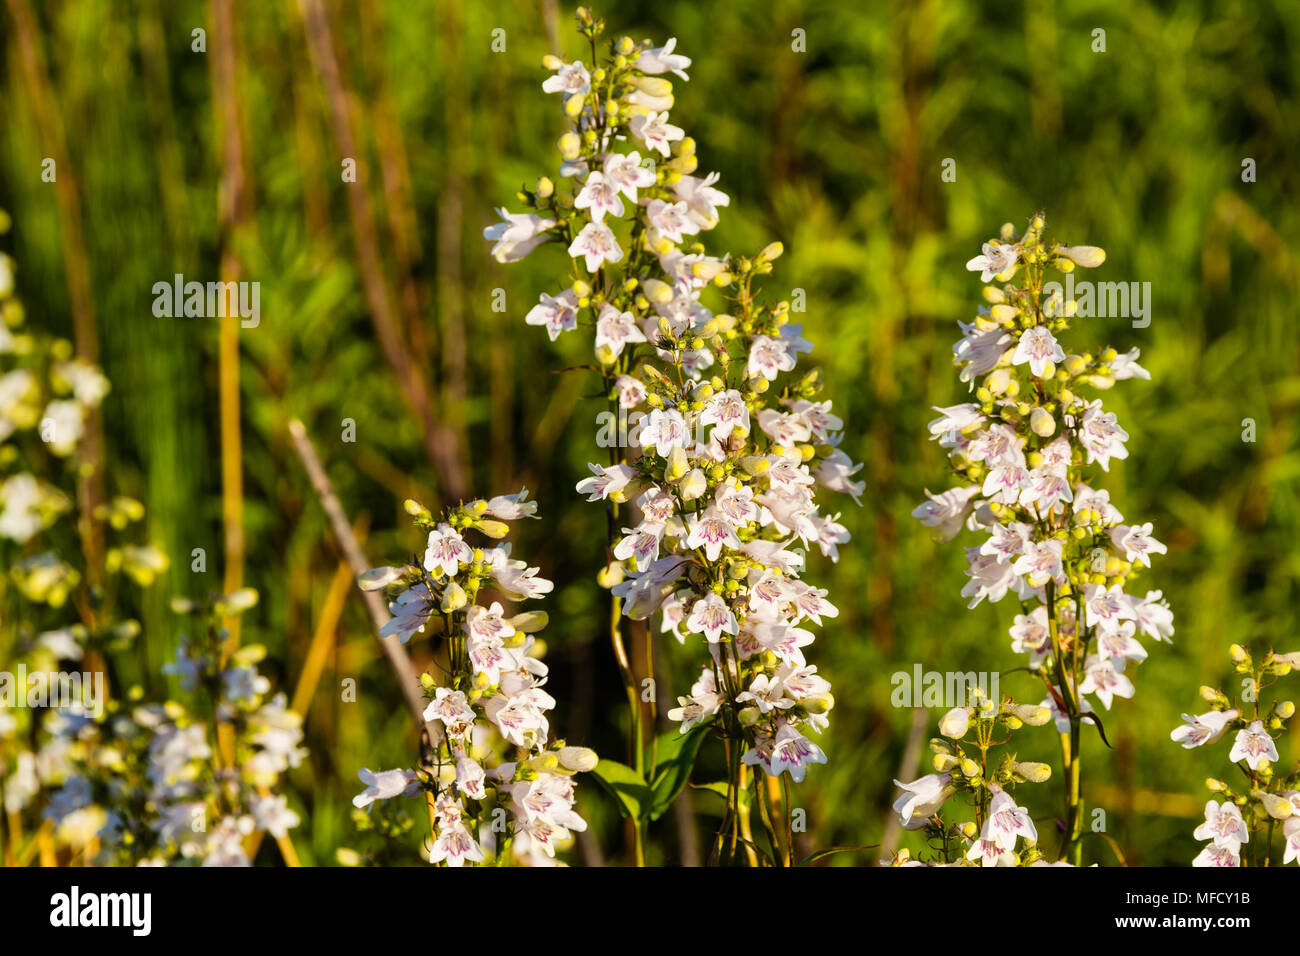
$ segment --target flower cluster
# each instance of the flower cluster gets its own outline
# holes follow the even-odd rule
[[[955,363],[976,400],[942,409],[928,429],[946,450],[959,484],[919,506],[912,514],[948,541],[965,526],[985,538],[966,550],[969,581],[962,592],[972,607],[1013,594],[1023,606],[1010,629],[1012,647],[1042,679],[1059,730],[1077,739],[1063,742],[1067,770],[1077,759],[1079,721],[1100,722],[1086,694],[1109,710],[1115,697],[1132,698],[1135,689],[1126,668],[1148,656],[1137,635],[1165,642],[1173,635],[1172,614],[1159,591],[1140,592],[1132,587],[1141,570],[1167,548],[1152,536],[1152,524],[1126,521],[1104,489],[1092,487],[1088,474],[1094,465],[1106,472],[1113,460],[1127,458],[1127,433],[1087,390],[1106,390],[1120,380],[1150,376],[1137,362],[1139,350],[1067,353],[1059,340],[1078,305],[1064,300],[1060,283],[1043,281],[1048,267],[1063,273],[1103,263],[1105,251],[1092,246],[1068,246],[1043,238],[1044,218],[1037,214],[1022,237],[1008,223],[966,267],[981,274],[986,301],[954,347]],[[1072,827],[1081,822],[1071,803]]]
[[[823,730],[833,701],[829,684],[804,657],[815,636],[806,626],[838,614],[825,591],[801,580],[803,549],[814,545],[833,560],[850,535],[835,514],[822,514],[813,494],[817,485],[858,498],[864,486],[851,478],[860,467],[838,448],[842,422],[819,393],[817,371],[793,377],[799,356],[811,350],[787,303],[761,303],[753,286],[783,251],[775,242],[754,257],[710,256],[698,238],[716,226],[729,197],[717,188],[718,173],[699,176],[695,142],[669,117],[674,101],[670,72],[685,80],[691,60],[676,51],[675,39],[660,47],[622,37],[604,58],[595,53],[604,23],[579,10],[579,28],[591,43],[592,65],[547,57],[544,90],[560,95],[573,128],[559,139],[560,179],[572,181],[566,190],[545,177],[519,198],[536,212],[510,216],[486,233],[500,262],[514,261],[549,240],[565,244],[575,276],[566,288],[543,296],[524,321],[545,327],[552,339],[581,326],[593,332],[595,354],[612,415],[631,424],[626,443],[634,458],[613,449],[609,464],[593,464],[577,491],[611,506],[611,562],[602,575],[630,619],[660,615],[660,632],[701,641],[709,654],[692,689],[668,715],[685,732],[706,721],[742,747],[744,764],[802,781],[808,766],[827,759],[806,732]],[[635,501],[636,518],[620,518],[619,504]]]
[[[426,672],[421,679],[429,702],[423,716],[435,733],[420,768],[358,772],[366,788],[353,802],[359,809],[391,797],[425,795],[432,834],[429,862],[457,867],[511,854],[534,865],[554,864],[556,848],[587,824],[575,810],[575,773],[595,768],[595,752],[552,740],[548,715],[557,702],[545,689],[548,668],[540,659],[545,647],[536,635],[548,624],[545,611],[508,615],[500,602],[485,600],[492,591],[514,602],[540,597],[552,591],[552,582],[538,576],[539,569],[511,558],[511,544],[473,545],[464,537],[471,532],[496,542],[510,531],[505,522],[535,515],[537,505],[521,493],[449,507],[439,519],[413,500],[406,509],[428,536],[422,560],[412,565],[376,568],[363,575],[359,583],[366,590],[392,589],[391,620],[379,633],[406,643],[416,632],[442,637],[446,664],[440,677]]]
[[[231,652],[221,621],[255,606],[258,593],[248,587],[207,604],[174,600],[174,610],[194,618],[202,630],[182,637],[176,661],[165,670],[178,676],[185,699],[152,704],[127,701],[113,705],[101,719],[62,717],[59,736],[75,754],[74,769],[45,812],[62,829],[81,829],[84,841],[97,840],[103,861],[149,865],[249,866],[262,833],[282,842],[300,820],[278,789],[282,776],[303,760],[301,717],[288,709],[283,693],[270,697],[271,683],[256,670],[266,651],[261,645],[245,645]]]
[[[1209,841],[1193,862],[1193,866],[1232,867],[1247,865],[1270,865],[1275,828],[1280,824],[1284,846],[1282,863],[1300,862],[1300,763],[1287,774],[1279,772],[1276,739],[1282,736],[1296,709],[1292,700],[1274,701],[1268,710],[1261,709],[1259,697],[1265,688],[1300,666],[1300,653],[1277,654],[1269,650],[1258,663],[1241,645],[1233,645],[1229,654],[1237,673],[1243,675],[1241,709],[1232,706],[1232,700],[1221,691],[1204,685],[1199,694],[1213,709],[1201,715],[1183,714],[1184,723],[1171,733],[1171,738],[1188,750],[1214,743],[1235,730],[1229,758],[1241,771],[1244,780],[1235,787],[1222,779],[1208,778],[1207,787],[1219,797],[1206,802],[1204,821],[1193,831],[1196,839]]]
[[[925,830],[934,859],[914,859],[908,850],[899,851],[892,865],[967,865],[996,866],[1041,865],[1046,862],[1038,846],[1038,833],[1028,811],[1017,805],[1010,792],[1020,783],[1042,783],[1052,776],[1049,764],[1018,760],[1014,752],[1004,751],[1000,760],[991,759],[990,750],[1009,743],[1011,734],[1025,725],[1043,725],[1052,719],[1050,709],[1042,705],[1020,705],[1009,699],[996,703],[976,693],[971,705],[951,709],[938,724],[942,737],[930,740],[935,772],[910,783],[895,782],[903,791],[893,806],[905,830]],[[942,814],[946,803],[956,795],[962,795],[974,810],[974,821],[944,821]]]
[[[0,787],[13,841],[18,843],[28,822],[38,827],[41,816],[61,821],[43,850],[44,862],[53,863],[58,849],[85,850],[96,837],[103,815],[68,812],[69,782],[112,690],[107,679],[107,657],[130,646],[140,633],[140,624],[121,609],[134,585],[150,587],[169,564],[156,546],[138,543],[137,526],[145,516],[142,503],[122,495],[90,506],[83,482],[95,463],[82,460],[82,441],[89,418],[110,391],[102,370],[75,356],[71,342],[27,325],[24,307],[15,294],[15,263],[0,252],[0,569],[0,598],[9,611],[0,622],[0,669],[11,683],[0,705]],[[8,230],[8,216],[0,211],[0,235]],[[18,686],[16,675],[27,675],[29,686]],[[56,791],[54,804],[46,805],[46,796]]]

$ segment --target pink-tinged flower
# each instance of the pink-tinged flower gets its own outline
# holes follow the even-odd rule
[[[894,779],[895,784],[905,792],[893,803],[893,809],[900,815],[900,821],[906,830],[915,830],[924,827],[930,817],[939,811],[948,798],[956,791],[951,784],[952,774],[929,774],[911,783],[906,784]]]
[[[621,312],[615,307],[605,304],[602,308],[597,322],[595,341],[597,349],[607,348],[613,357],[621,354],[625,346],[630,343],[645,343],[646,338],[631,312]]]
[[[1167,546],[1150,536],[1154,525],[1149,522],[1138,526],[1121,526],[1111,530],[1110,537],[1115,546],[1125,552],[1125,560],[1150,567],[1149,555],[1154,553],[1161,554],[1167,553]]]
[[[1067,581],[1062,561],[1062,543],[1054,538],[1045,541],[1029,543],[1023,554],[1010,567],[1017,575],[1023,575],[1031,586],[1035,588],[1044,586],[1051,579],[1061,586]]]
[[[959,432],[983,422],[985,418],[978,405],[967,403],[948,407],[932,407],[940,413],[940,417],[931,421],[927,426],[932,438],[940,438],[954,432]]]
[[[1170,736],[1173,741],[1179,742],[1184,749],[1191,749],[1215,742],[1222,737],[1229,723],[1240,714],[1235,708],[1224,711],[1212,711],[1198,716],[1187,714],[1181,715],[1185,723],[1172,731]]]
[[[1234,854],[1240,853],[1241,844],[1249,842],[1250,837],[1248,829],[1236,804],[1226,800],[1221,804],[1211,800],[1205,804],[1205,820],[1195,829],[1193,836],[1199,840],[1212,840],[1214,846],[1231,849]]]
[[[659,551],[665,530],[663,525],[651,523],[643,523],[635,529],[623,528],[624,536],[614,548],[614,557],[619,560],[635,559],[635,566],[638,571],[645,571],[659,557]]]
[[[977,548],[965,549],[969,565],[966,573],[971,579],[964,587],[961,593],[963,597],[972,597],[968,608],[974,608],[986,598],[992,603],[998,603],[1018,580],[1017,575],[1012,566],[999,561],[993,556],[980,554]]]
[[[973,861],[979,860],[982,867],[994,867],[998,866],[1009,867],[1015,865],[1015,856],[1013,851],[1002,847],[996,840],[981,838],[974,840],[966,855],[966,859]]]
[[[516,628],[505,620],[503,606],[498,602],[494,602],[487,608],[477,605],[472,606],[467,610],[464,627],[466,634],[474,641],[503,640],[513,635]]]
[[[992,501],[1007,505],[1016,505],[1029,479],[1029,472],[1024,466],[1023,458],[1008,456],[1001,460],[990,469],[981,488],[981,493]]]
[[[1046,607],[1040,605],[1028,615],[1016,615],[1010,631],[1013,652],[1030,654],[1029,667],[1035,670],[1051,650],[1050,632],[1047,619]]]
[[[860,499],[866,488],[865,481],[853,482],[850,478],[864,467],[862,462],[855,463],[840,449],[836,448],[818,464],[813,473],[818,483],[826,489],[850,495],[858,505],[862,504]]]
[[[666,159],[671,155],[671,142],[682,140],[685,136],[684,130],[669,123],[667,111],[653,111],[634,116],[628,124],[632,133],[645,144],[647,148],[657,152]]]
[[[795,700],[787,696],[782,682],[779,678],[761,672],[753,678],[748,689],[736,696],[736,703],[752,703],[763,715],[775,711],[787,710],[795,705]]]
[[[1083,414],[1081,424],[1077,434],[1078,441],[1087,454],[1087,462],[1091,463],[1095,461],[1100,464],[1104,471],[1108,471],[1110,458],[1124,459],[1129,456],[1124,444],[1128,439],[1128,433],[1118,425],[1116,415],[1102,411],[1100,399],[1090,404]]]
[[[1108,589],[1095,585],[1088,585],[1084,587],[1086,616],[1086,625],[1104,631],[1116,631],[1124,620],[1133,620],[1135,616],[1130,601],[1118,584]]]
[[[521,260],[549,238],[548,231],[558,224],[556,220],[543,218],[535,214],[512,214],[501,207],[498,211],[503,221],[482,230],[484,238],[495,243],[491,253],[498,262],[507,263]]]
[[[1117,381],[1135,378],[1150,380],[1150,373],[1136,362],[1140,355],[1140,349],[1134,348],[1128,352],[1118,356],[1110,363],[1111,373],[1110,377]]]
[[[1006,272],[1016,263],[1020,251],[1014,245],[985,242],[982,247],[982,254],[969,260],[966,264],[967,271],[981,271],[981,281],[987,283],[996,276]]]
[[[648,205],[646,218],[649,225],[663,237],[674,243],[680,243],[686,235],[697,234],[701,227],[689,216],[689,208],[685,202],[668,203],[662,200],[651,200]]]
[[[1029,546],[1031,528],[1027,524],[1016,522],[1008,525],[996,524],[990,529],[992,535],[979,549],[979,554],[995,557],[999,563],[1009,563],[1017,556],[1024,553]]]
[[[1283,865],[1294,861],[1300,864],[1300,816],[1294,816],[1284,821],[1283,832],[1285,840],[1284,856],[1282,861]]]
[[[570,289],[557,296],[553,297],[545,293],[541,295],[539,304],[533,307],[525,317],[526,324],[544,326],[551,341],[555,340],[562,332],[577,329],[577,298]]]
[[[447,866],[460,868],[469,862],[481,862],[484,858],[484,851],[474,840],[467,829],[463,825],[443,826],[430,851],[429,862],[434,864],[445,862]]]
[[[637,203],[637,188],[650,188],[656,183],[656,175],[653,170],[642,166],[639,152],[634,151],[628,154],[611,153],[605,156],[603,167],[604,177],[615,186],[633,203]]]
[[[1239,853],[1231,847],[1223,847],[1213,844],[1209,844],[1193,859],[1192,867],[1240,867]]]
[[[1104,707],[1109,710],[1114,697],[1132,699],[1135,689],[1131,681],[1122,671],[1124,660],[1119,658],[1120,668],[1116,669],[1114,658],[1105,658],[1095,655],[1090,655],[1085,662],[1085,677],[1078,687],[1080,693],[1094,693]]]
[[[746,373],[751,377],[761,375],[769,381],[773,381],[779,373],[791,371],[796,366],[796,357],[783,339],[764,336],[756,336],[751,344]]]
[[[718,208],[728,206],[730,202],[729,196],[712,186],[721,178],[717,172],[713,172],[702,178],[684,174],[672,187],[679,200],[686,204],[692,221],[702,229],[706,230],[714,228],[719,220]]]
[[[918,519],[925,525],[936,529],[935,537],[941,541],[950,540],[959,532],[972,506],[972,498],[980,492],[978,484],[961,488],[952,488],[938,495],[925,491],[930,500],[920,505],[912,511],[912,516]]]
[[[508,495],[495,496],[486,502],[486,514],[499,519],[507,521],[530,517],[536,517],[537,502],[528,500],[529,491],[524,487],[519,493]]]
[[[457,788],[468,797],[478,800],[485,800],[487,796],[485,786],[486,775],[481,765],[468,756],[460,755],[457,760],[456,781]]]
[[[1015,365],[1028,363],[1033,375],[1038,378],[1047,377],[1048,367],[1065,360],[1065,353],[1053,335],[1045,326],[1034,326],[1023,333],[1020,338],[1012,360]]]
[[[603,500],[622,491],[637,475],[637,470],[627,465],[602,466],[592,463],[588,466],[594,475],[579,482],[575,488],[579,493],[588,495],[587,501]]]
[[[735,615],[722,597],[715,593],[711,592],[696,602],[686,622],[689,632],[703,634],[709,643],[718,643],[723,633],[736,635],[738,631],[738,623]]]
[[[748,434],[750,430],[750,416],[748,407],[739,391],[734,389],[727,389],[712,396],[707,403],[700,419],[701,426],[714,425],[714,434],[721,433],[723,438],[729,437],[737,428],[743,434]]]
[[[1022,489],[1019,500],[1021,506],[1032,510],[1040,516],[1048,516],[1059,505],[1072,501],[1073,494],[1064,470],[1046,466],[1029,471],[1028,485]]]
[[[405,644],[417,633],[422,631],[432,613],[435,606],[425,585],[419,584],[401,593],[389,606],[392,617],[379,631],[381,637],[397,636],[400,643]]]
[[[443,687],[438,687],[435,692],[435,698],[429,703],[424,712],[424,718],[427,723],[436,720],[441,721],[452,736],[462,736],[469,730],[475,719],[475,714],[464,692]]]
[[[663,47],[649,49],[642,52],[634,63],[636,69],[647,75],[654,75],[670,72],[687,81],[689,77],[684,70],[691,65],[691,58],[675,53],[676,37],[668,39]]]
[[[436,529],[430,531],[423,562],[426,570],[431,573],[439,572],[449,578],[455,576],[461,564],[470,564],[473,560],[473,550],[464,541],[460,533],[445,524],[439,524]]]
[[[1131,660],[1139,662],[1147,658],[1147,651],[1134,639],[1135,623],[1126,621],[1113,630],[1099,631],[1097,635],[1098,655],[1104,658],[1114,658]]]
[[[735,533],[732,523],[714,507],[710,506],[702,515],[692,515],[689,524],[690,531],[687,540],[687,547],[694,549],[704,549],[709,561],[717,561],[723,546],[738,550],[740,542]]]
[[[545,80],[542,85],[543,91],[549,93],[563,92],[565,100],[575,95],[586,95],[590,90],[590,75],[581,60],[571,63],[563,64],[556,70],[554,75]]]
[[[645,417],[639,436],[639,442],[642,448],[647,449],[653,448],[656,454],[663,458],[667,458],[675,448],[685,449],[690,445],[691,439],[690,429],[681,413],[675,409],[654,409]]]
[[[623,252],[610,228],[602,223],[593,222],[586,224],[567,249],[571,258],[584,258],[587,272],[595,274],[606,260],[612,263],[622,261]]]
[[[826,764],[827,760],[825,753],[790,724],[782,724],[773,741],[765,769],[772,777],[788,771],[792,780],[797,783],[802,782],[809,766],[816,763]]]
[[[1016,805],[1012,797],[1004,791],[999,790],[994,797],[980,835],[982,840],[990,840],[1006,850],[1014,850],[1017,837],[1021,837],[1030,842],[1037,842],[1037,831],[1027,810]]]
[[[624,204],[620,194],[620,186],[599,171],[592,171],[574,201],[574,207],[581,209],[587,209],[593,222],[601,223],[607,213],[620,218],[624,213]]]
[[[973,385],[975,379],[991,371],[998,366],[1014,341],[1011,335],[1001,327],[981,332],[972,324],[958,323],[964,335],[953,347],[954,361],[961,367],[960,380]]]
[[[1134,596],[1128,598],[1138,626],[1143,633],[1159,641],[1168,641],[1174,632],[1172,611],[1162,599],[1162,591],[1149,591],[1145,597],[1140,599]]]
[[[831,686],[829,682],[817,674],[816,665],[793,666],[782,662],[776,673],[776,679],[779,679],[785,694],[797,700],[810,696],[830,693]]]
[[[1266,731],[1262,721],[1256,720],[1238,733],[1228,758],[1234,763],[1244,759],[1252,770],[1258,770],[1261,762],[1266,759],[1276,763],[1279,755],[1272,737]]]

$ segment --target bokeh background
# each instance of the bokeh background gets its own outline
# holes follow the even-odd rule
[[[596,435],[592,379],[558,370],[590,360],[579,336],[553,344],[521,318],[568,262],[550,246],[510,269],[491,262],[481,231],[519,187],[554,169],[559,110],[540,88],[544,53],[582,57],[569,5],[498,0],[339,0],[335,2],[8,0],[0,9],[0,205],[15,218],[4,249],[19,262],[18,289],[36,325],[93,337],[114,389],[103,407],[109,488],[147,502],[151,535],[174,559],[166,580],[150,593],[139,650],[112,662],[116,679],[162,695],[177,632],[166,600],[219,592],[233,579],[259,588],[263,602],[243,620],[244,639],[266,642],[285,690],[297,688],[314,632],[325,631],[330,651],[305,709],[310,760],[289,779],[303,862],[332,863],[336,847],[364,845],[350,817],[358,767],[411,766],[415,736],[369,622],[286,434],[290,417],[302,417],[374,564],[418,549],[400,502],[533,489],[545,521],[524,523],[515,547],[555,581],[548,641],[559,733],[621,757],[621,689],[604,634],[606,599],[593,579],[604,558],[604,511],[574,494]],[[612,34],[677,40],[694,62],[672,113],[732,198],[709,249],[749,253],[778,238],[787,250],[767,288],[778,298],[805,290],[804,324],[869,491],[842,519],[855,536],[838,565],[813,565],[842,613],[819,635],[814,660],[837,690],[825,765],[794,791],[809,820],[803,846],[918,844],[888,826],[893,779],[923,774],[936,714],[891,707],[890,676],[917,663],[943,670],[1011,669],[1010,604],[964,609],[961,544],[937,545],[909,513],[928,489],[947,487],[944,459],[925,431],[931,407],[963,400],[950,360],[957,321],[973,316],[980,284],[962,265],[1000,225],[1045,209],[1056,237],[1105,247],[1110,257],[1095,279],[1151,282],[1152,322],[1143,330],[1120,318],[1079,320],[1066,346],[1140,347],[1153,381],[1125,381],[1105,397],[1131,435],[1129,459],[1112,467],[1107,484],[1124,514],[1152,521],[1170,551],[1145,580],[1173,604],[1178,634],[1138,668],[1138,695],[1104,715],[1113,750],[1088,733],[1084,791],[1131,864],[1186,864],[1207,776],[1226,772],[1226,746],[1187,753],[1167,738],[1203,684],[1225,681],[1229,643],[1297,651],[1299,335],[1297,331],[1300,6],[1283,0],[924,2],[702,4],[660,0],[599,6]],[[261,282],[261,326],[222,333],[216,320],[154,318],[151,287],[177,273],[202,281],[235,276]],[[692,790],[652,831],[651,862],[698,862],[716,797]],[[594,824],[569,857],[592,863],[627,859],[612,805],[589,782],[580,806]],[[661,702],[687,686],[694,656],[660,647]],[[1056,781],[1025,798],[1045,829],[1060,803]],[[1054,735],[1041,730],[1032,757],[1056,757]],[[1023,675],[1008,675],[1003,692],[1037,694]],[[877,850],[834,856],[830,864],[872,863]],[[199,546],[210,556],[206,574],[192,573],[188,555]],[[360,679],[358,703],[339,700],[344,677]],[[58,159],[58,184],[41,181],[43,158]],[[394,862],[415,862],[420,826]],[[343,158],[356,158],[359,182],[341,182]],[[1257,182],[1242,183],[1243,158],[1256,160]],[[193,29],[206,29],[206,53],[191,51]],[[943,159],[956,159],[956,182],[941,181]],[[507,311],[492,311],[493,290],[506,289]],[[1088,859],[1114,862],[1099,840]]]

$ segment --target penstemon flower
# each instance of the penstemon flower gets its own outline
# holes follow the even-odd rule
[[[1172,614],[1159,591],[1134,590],[1136,576],[1165,546],[1153,537],[1151,524],[1125,521],[1104,490],[1091,484],[1114,460],[1127,458],[1127,434],[1089,391],[1105,391],[1119,380],[1150,376],[1137,363],[1138,349],[1122,355],[1114,350],[1067,352],[1063,338],[1077,303],[1063,301],[1059,283],[1044,282],[1048,267],[1063,273],[1102,264],[1106,255],[1099,247],[1067,246],[1043,238],[1044,218],[1038,214],[1021,238],[1008,223],[966,266],[985,282],[984,305],[954,347],[955,362],[975,401],[941,409],[928,429],[946,450],[959,484],[917,507],[912,514],[949,541],[965,526],[983,539],[966,551],[969,581],[962,592],[972,607],[1013,594],[1022,607],[1009,631],[1014,652],[1027,654],[1027,664],[1041,679],[1061,737],[1067,801],[1067,843],[1077,863],[1082,815],[1079,790],[1081,721],[1101,722],[1088,696],[1107,710],[1136,691],[1130,673],[1148,654],[1137,637],[1166,642],[1173,633]]]
[[[729,813],[718,836],[729,830],[733,858],[749,820],[741,810],[748,767],[801,782],[811,766],[828,758],[811,737],[825,728],[833,702],[829,683],[805,657],[816,625],[838,613],[824,590],[801,580],[805,548],[814,546],[834,561],[849,535],[836,513],[824,514],[815,499],[815,485],[859,498],[864,485],[851,479],[860,467],[838,448],[842,422],[818,396],[818,372],[793,376],[799,356],[811,350],[787,303],[764,304],[754,286],[783,251],[777,242],[751,257],[709,255],[698,237],[717,226],[719,210],[730,202],[714,175],[697,176],[696,144],[674,120],[671,72],[685,79],[690,59],[676,52],[675,38],[659,49],[623,36],[604,58],[596,50],[604,23],[579,8],[579,31],[591,44],[590,66],[547,57],[546,91],[563,93],[563,112],[575,125],[559,139],[560,180],[573,180],[567,189],[546,178],[519,197],[533,211],[527,242],[556,241],[567,250],[573,277],[565,287],[543,296],[524,321],[544,327],[552,339],[580,328],[589,329],[612,421],[630,424],[626,442],[609,440],[610,458],[576,486],[590,500],[608,503],[610,561],[600,579],[614,593],[615,615],[611,636],[630,704],[630,767],[603,760],[597,775],[652,788],[658,772],[656,747],[644,745],[643,734],[654,714],[644,715],[617,619],[660,617],[660,632],[701,648],[704,658],[697,682],[667,715],[686,734],[716,730],[727,743]],[[773,857],[789,863],[789,832],[776,813],[771,788],[755,784],[759,808],[772,837]],[[669,789],[639,807],[621,804],[635,822],[637,862],[641,862],[643,825],[663,811],[677,791]],[[684,786],[695,749],[674,744],[674,752],[687,754],[687,773],[666,776]],[[499,242],[503,227],[491,227],[484,235]]]
[[[1273,859],[1275,838],[1281,835],[1283,864],[1300,861],[1300,762],[1286,774],[1278,767],[1279,753],[1275,742],[1285,731],[1296,710],[1292,700],[1276,701],[1266,710],[1261,708],[1259,696],[1264,689],[1300,667],[1300,653],[1276,654],[1270,650],[1258,664],[1244,647],[1233,645],[1228,653],[1238,674],[1244,675],[1240,710],[1224,692],[1204,685],[1199,694],[1213,709],[1201,715],[1183,714],[1184,723],[1173,731],[1170,738],[1188,750],[1231,740],[1228,759],[1237,765],[1244,780],[1235,786],[1222,779],[1208,778],[1205,785],[1216,797],[1205,804],[1205,820],[1193,831],[1196,839],[1208,841],[1192,863],[1199,867],[1269,866]]]
[[[547,626],[547,613],[535,610],[508,616],[500,601],[487,599],[493,591],[513,602],[541,597],[553,590],[551,582],[537,576],[539,570],[511,557],[511,544],[475,544],[465,538],[470,532],[490,540],[502,540],[510,530],[505,522],[535,515],[536,507],[526,491],[451,507],[438,519],[417,502],[407,501],[407,511],[428,535],[423,556],[411,565],[375,568],[360,578],[363,590],[390,590],[392,619],[379,634],[405,643],[418,632],[442,637],[447,664],[440,675],[425,673],[421,679],[429,702],[423,717],[433,732],[419,769],[359,770],[365,789],[353,801],[359,811],[398,796],[425,796],[431,833],[428,861],[454,867],[513,858],[534,865],[554,865],[557,848],[588,824],[574,809],[576,773],[593,769],[598,759],[592,750],[551,741],[549,714],[557,702],[544,688],[548,673],[537,634]],[[394,835],[386,823],[376,828]]]
[[[82,491],[93,463],[84,459],[83,440],[87,423],[110,391],[102,370],[74,355],[71,342],[28,325],[23,305],[15,293],[15,263],[0,252],[0,570],[0,600],[7,611],[0,619],[0,790],[11,846],[22,840],[40,852],[42,864],[54,865],[64,849],[88,862],[111,836],[112,819],[90,800],[79,771],[115,703],[107,660],[136,642],[141,624],[122,610],[134,587],[149,588],[168,567],[168,559],[156,546],[138,541],[137,527],[146,513],[142,503],[123,495],[96,504]],[[0,234],[8,230],[9,216],[0,210]],[[23,699],[41,685],[35,707]]]
[[[181,697],[160,703],[141,702],[139,689],[98,716],[62,715],[58,722],[59,738],[71,754],[71,771],[44,814],[63,831],[82,831],[81,843],[96,848],[89,856],[98,862],[138,865],[250,866],[263,833],[278,841],[287,862],[298,863],[287,833],[301,822],[279,790],[282,776],[306,757],[300,716],[287,708],[284,694],[271,695],[271,684],[256,668],[266,653],[261,645],[243,645],[231,653],[221,621],[255,606],[258,592],[247,588],[208,602],[173,601],[173,609],[194,619],[199,625],[193,634],[183,635],[175,662],[164,669],[180,679]]]
[[[930,740],[935,772],[910,783],[894,782],[903,791],[893,806],[905,830],[925,830],[931,852],[923,859],[913,858],[909,850],[900,850],[889,864],[895,866],[935,865],[986,866],[1042,865],[1047,862],[1038,846],[1039,834],[1027,811],[1016,803],[1012,793],[1019,784],[1046,782],[1052,772],[1048,764],[1017,760],[1014,750],[1005,750],[999,760],[991,757],[993,749],[1010,743],[1012,733],[1027,725],[1044,725],[1052,719],[1050,708],[1042,705],[1022,705],[1008,699],[995,703],[977,691],[969,706],[952,708],[939,722],[941,736]],[[956,821],[948,806],[953,800],[970,806],[973,819]]]

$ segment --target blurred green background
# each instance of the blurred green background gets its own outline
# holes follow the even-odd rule
[[[1018,666],[1009,646],[1010,603],[965,610],[962,540],[939,546],[909,514],[924,492],[948,487],[945,460],[924,429],[932,408],[964,399],[949,358],[957,322],[973,316],[980,284],[962,265],[1000,225],[1045,209],[1052,235],[1108,250],[1097,280],[1151,282],[1152,324],[1136,330],[1124,319],[1078,320],[1065,347],[1139,347],[1153,380],[1123,382],[1105,397],[1132,438],[1106,484],[1129,519],[1151,520],[1170,552],[1142,582],[1163,589],[1177,616],[1174,647],[1156,646],[1137,674],[1138,695],[1105,715],[1113,752],[1087,734],[1084,793],[1133,864],[1188,863],[1206,775],[1226,773],[1226,745],[1188,753],[1167,739],[1181,712],[1199,708],[1198,685],[1226,680],[1229,643],[1297,650],[1299,337],[1297,333],[1300,4],[1260,0],[799,3],[660,1],[600,6],[611,34],[668,39],[695,61],[671,111],[732,200],[708,248],[747,254],[776,237],[787,249],[767,287],[775,298],[806,292],[805,328],[869,490],[842,518],[855,537],[837,565],[815,560],[810,574],[841,608],[811,655],[837,691],[823,765],[793,792],[808,815],[807,851],[842,844],[919,845],[887,828],[893,780],[922,774],[936,717],[890,706],[890,674],[913,669],[988,670]],[[323,82],[298,2],[7,0],[0,17],[0,207],[11,211],[19,290],[35,323],[73,334],[70,265],[87,264],[99,350],[114,389],[104,407],[110,490],[145,500],[153,537],[174,558],[144,615],[141,653],[113,663],[118,676],[165,692],[159,671],[176,646],[167,597],[221,592],[224,562],[217,321],[153,317],[151,285],[172,278],[217,280],[223,254],[261,287],[261,326],[239,331],[246,582],[263,593],[243,636],[267,643],[291,692],[340,558],[286,434],[289,417],[304,419],[351,518],[369,524],[366,552],[379,565],[418,549],[400,502],[533,489],[545,521],[524,523],[515,548],[557,581],[547,636],[558,733],[620,757],[621,688],[604,635],[606,600],[593,578],[604,557],[604,511],[573,493],[595,443],[593,379],[556,370],[590,361],[581,336],[550,342],[522,316],[568,265],[551,247],[508,269],[491,262],[481,231],[520,186],[554,170],[559,108],[540,88],[544,53],[582,57],[568,5],[484,0],[305,2],[327,20],[338,83]],[[290,779],[303,861],[331,863],[336,846],[362,844],[349,817],[358,767],[411,766],[414,734],[355,591],[306,718],[311,759]],[[693,830],[685,808],[652,830],[651,862],[696,862],[716,797],[686,791],[703,823]],[[626,859],[612,806],[589,781],[580,806],[595,824],[569,857],[590,863]],[[376,331],[375,310],[386,311],[432,428],[412,408]],[[697,653],[662,645],[660,701],[686,689]],[[60,154],[59,183],[75,192],[85,253],[76,249],[41,160]],[[1044,830],[1060,804],[1057,781],[1022,793]],[[339,125],[349,127],[359,183],[342,183]],[[1024,732],[1040,760],[1058,757],[1053,734]],[[242,173],[236,214],[222,220],[220,195]],[[1038,697],[1025,675],[1008,675],[1003,692]],[[360,677],[359,703],[340,702],[339,680]],[[210,555],[207,574],[192,573],[188,555],[199,546]],[[873,862],[875,850],[832,858],[838,864]],[[1257,183],[1241,182],[1246,157],[1257,161]],[[206,29],[206,53],[191,51],[193,29]],[[956,182],[941,181],[943,159],[956,160]],[[506,289],[507,311],[492,311],[493,290]],[[1245,418],[1258,425],[1254,444],[1241,440]],[[343,442],[343,419],[355,420],[356,442]],[[1114,861],[1099,841],[1088,859]],[[1294,735],[1282,758],[1300,758]]]

